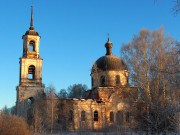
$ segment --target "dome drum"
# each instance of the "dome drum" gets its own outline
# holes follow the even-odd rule
[[[92,86],[92,88],[99,87],[123,87],[127,85],[128,83],[128,73],[125,69],[125,71],[103,71],[96,73],[91,74],[91,77],[93,81]]]
[[[127,85],[128,81],[128,76],[127,67],[123,60],[120,58],[112,54],[112,50],[111,52],[112,47],[112,43],[108,40],[106,44],[105,43],[106,51],[106,55],[101,57],[97,60],[96,61],[93,66],[91,72],[92,82],[92,88],[99,87],[116,87],[123,86]]]

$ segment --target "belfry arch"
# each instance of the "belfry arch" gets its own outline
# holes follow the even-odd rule
[[[35,66],[34,65],[30,65],[28,68],[28,79],[30,80],[34,80],[35,78]]]
[[[27,49],[31,52],[34,52],[35,50],[35,42],[34,41],[30,41],[29,44],[29,49]]]

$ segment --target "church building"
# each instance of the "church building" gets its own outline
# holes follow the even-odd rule
[[[105,55],[97,59],[95,63],[92,65],[91,76],[91,82],[92,86],[91,90],[87,91],[85,99],[58,99],[57,104],[58,114],[55,122],[61,125],[68,130],[78,131],[79,130],[86,130],[95,131],[104,130],[112,128],[116,125],[122,126],[127,128],[131,126],[133,122],[132,110],[134,103],[138,97],[136,88],[130,86],[128,82],[128,69],[126,65],[122,59],[114,55],[112,51],[113,43],[108,39],[105,45],[106,52]],[[23,51],[22,56],[20,59],[20,71],[19,84],[17,87],[17,101],[16,105],[17,109],[17,115],[27,118],[27,113],[30,102],[34,102],[36,95],[44,93],[44,85],[42,82],[42,62],[43,60],[40,56],[39,51],[40,47],[39,46],[40,36],[35,30],[33,23],[33,7],[31,10],[31,16],[30,27],[28,31],[22,36],[23,42]]]
[[[58,103],[60,112],[58,118],[60,123],[64,124],[64,126],[69,128],[69,130],[104,130],[112,128],[117,125],[129,128],[133,122],[132,111],[133,113],[133,105],[137,98],[137,90],[134,88],[129,86],[128,81],[128,72],[127,67],[121,58],[117,57],[118,56],[113,55],[112,50],[113,45],[108,38],[108,40],[105,44],[106,52],[105,56],[103,56],[96,60],[92,67],[91,74],[91,78],[92,86],[91,90],[87,91],[85,99],[60,99]]]

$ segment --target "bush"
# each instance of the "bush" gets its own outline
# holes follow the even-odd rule
[[[28,127],[24,119],[13,115],[0,114],[0,135],[30,135],[30,132]]]

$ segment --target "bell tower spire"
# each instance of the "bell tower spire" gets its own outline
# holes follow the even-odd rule
[[[28,29],[33,30],[34,30],[34,17],[33,6],[31,6],[31,13],[30,24],[30,28]]]

